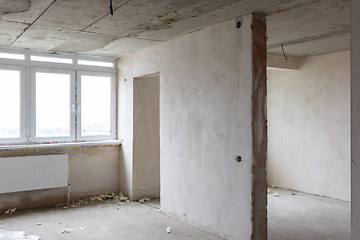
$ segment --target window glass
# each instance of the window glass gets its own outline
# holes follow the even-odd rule
[[[18,54],[6,53],[1,53],[0,51],[0,58],[12,59],[19,60],[24,60],[25,58],[26,57],[22,54]]]
[[[20,71],[8,70],[0,70],[0,110],[1,114],[0,121],[0,138],[20,138],[20,76]]]
[[[52,62],[50,63],[59,63],[72,64],[73,62],[73,60],[71,59],[64,58],[50,57],[36,56],[32,56],[29,58],[33,61]]]
[[[71,101],[70,96],[71,92],[70,89],[71,79],[70,74],[56,73],[47,73],[37,72],[36,75],[36,137],[66,137],[70,136],[70,105]]]
[[[78,64],[81,65],[97,66],[102,67],[114,67],[114,63],[110,62],[93,61],[85,60],[78,60]]]
[[[102,76],[90,76],[82,75],[81,78],[81,136],[92,136],[111,135],[111,78]]]

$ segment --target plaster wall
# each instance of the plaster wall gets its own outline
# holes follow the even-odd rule
[[[220,235],[228,239],[250,239],[252,226],[251,221],[251,191],[252,139],[251,126],[252,54],[251,15],[243,16],[241,30],[236,29],[236,21],[232,20],[221,23],[119,59],[118,63],[120,92],[119,96],[120,106],[127,106],[123,116],[119,116],[120,138],[124,139],[124,164],[132,165],[130,156],[132,150],[130,128],[134,127],[125,119],[131,119],[133,102],[132,91],[135,77],[160,72],[160,118],[161,206],[162,210],[213,233]],[[242,157],[241,164],[235,161],[237,155]]]
[[[69,159],[69,181],[71,181],[71,196],[70,200],[77,200],[86,197],[102,194],[119,192],[119,152],[120,146],[87,146],[77,147],[61,147],[41,149],[39,148],[8,150],[0,150],[0,157],[19,156],[40,155],[64,153],[68,153]],[[3,194],[0,195],[0,213],[9,208],[25,209],[38,207],[53,206],[59,203],[66,203],[68,190],[67,188],[50,189]]]
[[[334,198],[349,201],[351,189],[350,180],[350,54],[348,51],[298,59],[299,70],[272,69],[268,70],[268,113],[269,139],[267,173],[268,185],[277,185],[281,187]]]
[[[359,225],[360,221],[360,155],[360,44],[359,46],[360,38],[360,29],[358,24],[360,21],[360,1],[352,0],[352,4],[351,9],[352,13],[351,20],[351,154],[352,166],[351,164],[352,172],[352,195],[352,208],[351,217],[352,227],[351,225],[352,233],[352,239],[355,240],[360,239],[360,229]]]
[[[135,78],[133,85],[133,104],[134,117],[133,156],[134,173],[133,180],[134,187],[133,194],[133,199],[139,199],[145,197],[160,197],[160,127],[159,98],[160,82],[159,75],[141,78]]]

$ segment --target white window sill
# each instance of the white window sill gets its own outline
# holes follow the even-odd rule
[[[122,140],[105,140],[107,141],[102,141],[82,142],[78,142],[60,143],[40,144],[19,145],[0,145],[0,151],[3,150],[23,149],[40,148],[46,148],[67,147],[73,147],[94,146],[118,146],[122,144]]]

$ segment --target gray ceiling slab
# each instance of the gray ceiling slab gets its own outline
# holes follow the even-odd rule
[[[104,56],[111,57],[115,56],[120,57],[134,52],[141,49],[155,45],[160,43],[158,41],[154,41],[138,39],[130,38],[122,38],[112,42],[106,46],[100,49],[93,50],[86,52],[81,52],[84,54],[100,56]]]
[[[299,0],[295,1],[283,0],[181,0],[113,0],[114,15],[110,15],[107,0],[11,0],[0,0],[0,45],[25,48],[92,54],[96,55],[118,57],[155,44],[159,41],[166,41],[213,24],[237,17],[252,12],[263,12],[267,15],[268,25],[268,45],[269,53],[279,54],[279,47],[282,43],[288,50],[289,56],[308,55],[314,43],[323,41],[327,43],[319,46],[312,54],[321,54],[337,50],[350,49],[350,43],[347,37],[350,26],[350,0]]]
[[[102,18],[109,14],[109,1],[105,0],[101,1],[97,0],[58,0],[39,18],[36,24],[44,26],[51,27],[66,28],[76,30],[82,30]],[[114,9],[122,5],[126,0],[113,0],[113,5]]]
[[[113,16],[109,15],[100,21],[85,29],[86,30],[99,33],[113,33],[119,36],[124,36],[162,29],[169,29],[173,27],[176,22],[180,22],[185,19],[196,18],[201,15],[219,8],[236,2],[236,0],[226,0],[222,1],[214,0],[188,1],[151,0],[137,0],[133,1],[130,1],[115,11]],[[160,35],[157,39],[153,37],[153,40],[169,40],[169,38],[165,38]]]
[[[282,12],[273,14],[267,17],[268,29],[268,43],[270,46],[281,43],[287,44],[289,42],[300,41],[307,38],[322,35],[325,37],[341,32],[350,32],[350,15],[348,14],[350,11],[350,1],[346,0],[322,0],[314,3],[305,5]]]
[[[350,37],[350,33],[338,34],[340,35],[330,36],[325,38],[321,38],[305,42],[298,43],[286,46],[284,46],[284,51],[287,56],[300,57],[304,57],[324,54],[349,50]],[[277,55],[283,55],[281,47],[275,47],[277,48],[268,49],[268,54]]]
[[[22,34],[20,38],[11,45],[12,47],[21,48],[27,48],[37,50],[50,50],[55,47],[67,40],[66,39],[59,37],[58,32],[61,31],[61,28],[48,28],[41,26],[35,26],[35,25],[30,27],[27,31]]]
[[[1,28],[0,35],[0,45],[3,46],[8,46],[13,42],[14,42],[18,35],[19,35],[29,26],[26,24],[13,22],[9,22],[0,20],[0,30]]]

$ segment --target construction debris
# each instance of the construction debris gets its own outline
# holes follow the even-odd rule
[[[128,196],[127,198],[121,191],[119,194],[120,195],[115,196],[114,199],[114,200],[127,201],[128,200]]]
[[[5,215],[10,215],[14,213],[15,213],[16,209],[17,208],[11,208],[13,209],[8,209],[5,213]]]
[[[279,196],[278,192],[275,192],[273,196],[275,197],[279,197]]]
[[[90,200],[92,202],[96,202],[94,201],[100,202],[104,201],[102,197],[98,196],[93,196],[95,197],[91,197]]]
[[[139,200],[139,203],[143,204],[145,202],[150,201],[150,198],[143,198]]]
[[[269,187],[267,190],[267,194],[270,194],[272,191]]]
[[[166,230],[169,235],[171,232],[171,227],[169,225],[169,228],[168,226]]]
[[[61,234],[65,234],[70,233],[70,229],[63,229],[61,232]]]
[[[70,207],[73,208],[75,208],[79,206],[84,204],[88,204],[90,201],[91,203],[98,202],[102,202],[108,200],[114,200],[122,202],[127,202],[129,201],[127,196],[126,196],[121,192],[118,194],[113,193],[109,194],[103,194],[96,196],[90,197],[87,201],[83,200],[78,200],[77,202],[73,202],[71,205],[62,203],[56,205],[55,207],[61,207],[64,209],[66,209]]]
[[[278,188],[278,186],[276,185],[272,185],[273,190],[274,189]]]
[[[126,201],[128,200],[128,196],[127,198],[121,191],[118,195],[113,193],[111,194],[104,194],[90,198],[90,199],[93,203],[95,201],[100,202],[111,199],[115,200]]]

